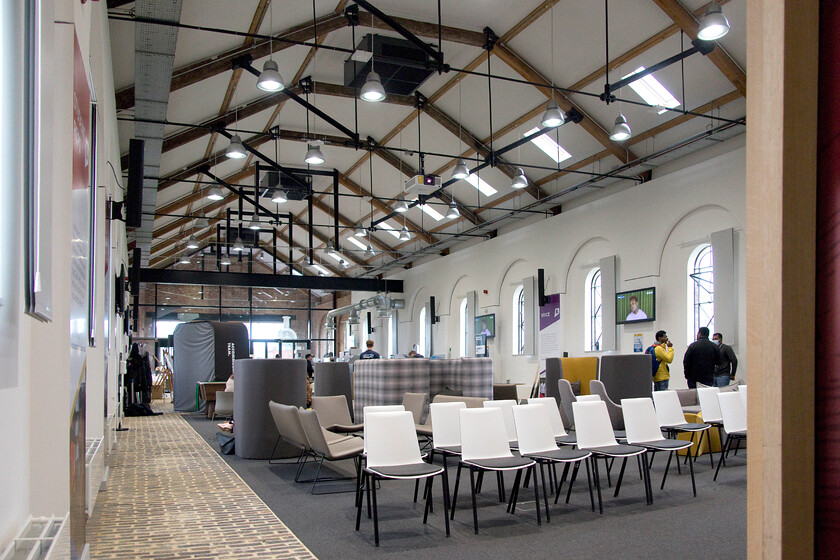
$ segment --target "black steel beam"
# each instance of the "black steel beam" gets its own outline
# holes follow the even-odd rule
[[[259,159],[265,162],[274,169],[280,172],[296,184],[301,188],[308,190],[309,186],[301,181],[298,177],[284,167],[269,158],[257,150],[251,147],[246,141],[242,140],[242,145],[246,150]],[[214,131],[230,140],[233,135],[223,128],[213,128]],[[206,174],[205,167],[209,170],[209,165],[207,165],[198,171]]]
[[[261,287],[307,289],[334,291],[362,291],[403,293],[403,281],[386,279],[283,275],[252,273],[241,273],[140,268],[139,281],[161,284],[204,285],[246,287]]]
[[[365,0],[352,0],[358,5],[382,21],[417,47],[421,49],[432,58],[440,65],[443,65],[444,61],[443,53],[432,48],[415,35],[392,18]]]
[[[633,74],[615,83],[609,85],[610,92],[614,92],[627,85],[633,82],[692,55],[699,52],[706,56],[714,50],[716,43],[713,41],[705,41],[697,39],[692,41],[693,47],[670,57],[636,74]]]

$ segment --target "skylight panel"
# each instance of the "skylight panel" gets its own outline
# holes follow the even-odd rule
[[[331,273],[326,269],[317,264],[310,265],[321,274],[326,275],[330,275]]]
[[[343,260],[345,260],[343,255],[340,253],[336,251],[327,254],[329,256],[335,260],[340,263]]]
[[[400,233],[393,228],[388,222],[382,222],[378,225],[380,226],[387,231],[396,238],[399,239]]]
[[[470,184],[477,189],[483,194],[488,197],[493,195],[497,193],[497,190],[491,186],[481,178],[474,174],[470,174],[465,180]]]
[[[295,276],[302,276],[302,273],[295,269],[292,270],[292,275]]]
[[[358,239],[354,236],[347,237],[347,241],[349,241],[355,245],[360,249],[364,251],[365,249],[366,251],[366,245],[364,244]]]
[[[444,215],[440,213],[432,206],[428,204],[420,204],[418,205],[422,210],[422,211],[432,218],[436,221],[440,221],[444,219]],[[413,200],[417,200],[416,198]]]
[[[663,108],[657,112],[661,114],[670,109],[680,106],[680,103],[651,73],[641,78],[630,83],[629,86],[647,103],[652,106],[661,107]],[[629,74],[622,79],[644,71],[645,67],[642,66]]]
[[[561,162],[572,157],[568,152],[546,133],[531,139],[531,142],[557,163]],[[524,134],[528,136],[535,133],[540,130],[537,126]]]

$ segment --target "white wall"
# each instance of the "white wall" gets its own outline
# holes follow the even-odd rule
[[[432,294],[438,300],[441,323],[434,327],[437,353],[458,349],[458,304],[469,289],[478,292],[478,313],[496,313],[497,334],[490,347],[497,381],[532,382],[538,367],[524,356],[512,356],[513,292],[525,277],[536,275],[538,267],[546,270],[546,294],[561,293],[562,345],[570,356],[599,355],[584,349],[584,286],[587,273],[605,256],[617,255],[617,289],[621,291],[651,286],[657,289],[657,321],[633,326],[618,326],[617,351],[622,354],[632,352],[633,333],[643,333],[645,346],[653,343],[653,334],[660,329],[667,330],[677,349],[672,375],[672,387],[685,387],[681,362],[687,340],[688,317],[686,267],[689,254],[698,244],[709,242],[710,233],[728,228],[734,228],[739,340],[745,340],[745,291],[744,280],[745,252],[745,154],[742,137],[730,140],[723,155],[721,146],[715,146],[706,160],[696,154],[691,157],[692,165],[679,170],[679,162],[668,164],[669,173],[643,184],[579,205],[569,211],[390,276],[404,280],[406,307],[400,318],[400,351],[406,350],[417,337],[419,310]],[[736,346],[740,361],[739,376],[746,375],[746,353]]]
[[[104,401],[116,403],[116,376],[118,351],[126,345],[122,336],[112,339],[107,396],[105,391],[104,296],[107,277],[109,283],[122,263],[127,263],[124,226],[114,222],[110,248],[105,242],[105,200],[110,197],[121,200],[123,194],[107,164],[108,160],[120,172],[118,142],[107,21],[107,3],[66,0],[44,0],[42,28],[49,38],[42,54],[43,72],[50,75],[51,98],[42,108],[42,141],[47,143],[52,172],[40,179],[43,190],[52,198],[52,215],[44,217],[52,222],[51,240],[53,321],[43,323],[23,313],[22,222],[0,220],[1,227],[15,230],[3,238],[18,240],[17,251],[0,252],[0,287],[0,333],[6,347],[0,356],[0,409],[9,420],[4,433],[8,444],[0,458],[0,550],[17,531],[29,515],[65,515],[70,507],[69,482],[70,393],[75,384],[70,371],[69,313],[71,257],[70,188],[71,180],[74,31],[77,35],[98,102],[98,122],[96,235],[95,271],[96,287],[95,308],[96,346],[87,350],[87,437],[99,437],[104,434]],[[3,176],[15,180],[2,183],[4,207],[22,217],[22,152],[3,160]],[[4,30],[6,16],[20,10],[26,0],[2,2]],[[4,105],[13,84],[22,80],[7,80],[4,74],[2,84]],[[115,261],[105,277],[105,251],[110,251]],[[24,128],[12,118],[4,119],[13,131]],[[16,93],[18,113],[23,92]],[[5,188],[13,189],[15,195],[5,196]],[[15,266],[7,266],[7,259],[13,257]],[[2,34],[5,52],[8,35]],[[114,325],[113,314],[109,308],[110,324]],[[15,270],[14,279],[4,273]],[[7,292],[8,286],[15,286],[10,296]]]

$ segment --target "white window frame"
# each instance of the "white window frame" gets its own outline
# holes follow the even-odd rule
[[[698,246],[692,251],[687,262],[687,341],[693,341],[700,327],[709,327],[710,333],[714,333],[714,271],[712,245],[707,243]]]
[[[512,301],[512,316],[515,319],[512,330],[512,355],[524,355],[525,331],[524,287],[520,284],[514,291]]]
[[[426,308],[427,307],[423,306],[420,311],[419,316],[419,326],[417,348],[417,353],[425,356],[426,354],[425,350],[426,342],[426,323],[427,317]]]
[[[460,357],[468,357],[468,347],[467,308],[467,300],[465,297],[461,302],[459,308],[459,354]]]
[[[584,327],[585,351],[590,352],[600,351],[603,338],[602,308],[603,304],[601,293],[601,270],[599,266],[590,270],[586,277],[584,288],[585,296]]]

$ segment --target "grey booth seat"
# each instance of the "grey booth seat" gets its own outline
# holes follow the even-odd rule
[[[268,406],[269,401],[296,406],[306,406],[306,359],[241,359],[235,361],[234,367],[236,383],[234,395],[235,425],[234,433],[236,437],[235,452],[237,457],[249,459],[269,459],[277,437],[277,430]],[[278,446],[275,457],[287,457],[297,455],[300,451],[289,446],[283,447]]]
[[[331,396],[344,395],[352,413],[353,394],[352,389],[352,375],[350,369],[350,364],[345,362],[317,362],[313,364],[314,368],[314,396]]]
[[[635,398],[652,398],[652,391],[651,358],[649,354],[639,353],[625,355],[603,355],[600,360],[600,370],[598,378],[603,384],[607,393],[614,402],[620,403],[622,399]]]

